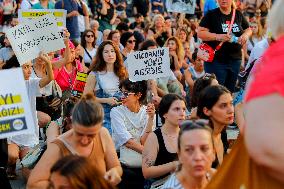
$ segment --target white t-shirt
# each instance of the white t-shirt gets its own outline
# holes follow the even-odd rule
[[[35,124],[34,132],[30,134],[25,134],[14,136],[9,138],[9,140],[16,144],[20,146],[32,147],[38,144],[39,144],[39,129],[37,116],[36,107],[36,98],[37,96],[41,96],[40,91],[39,83],[40,79],[38,78],[32,78],[30,79],[25,81],[26,83],[27,90],[29,99],[30,102],[32,115],[34,119],[34,126]]]
[[[92,59],[90,59],[89,54],[93,59],[95,57],[97,49],[96,51],[96,48],[94,48],[90,51],[87,50],[89,49],[84,49],[84,55],[83,59],[84,57],[84,62],[90,64],[92,63]],[[86,51],[88,51],[89,55],[88,55]]]
[[[170,177],[161,188],[162,189],[184,189],[184,188],[179,181],[176,176],[176,174],[172,174]]]
[[[116,76],[114,72],[98,72],[101,88],[106,92],[112,95],[114,95],[118,90],[119,92],[119,80],[118,76]],[[98,83],[98,78],[96,78],[97,82],[95,89],[95,90],[99,90],[100,88],[99,84]],[[90,72],[93,74],[94,74],[94,72]]]
[[[248,62],[246,66],[246,68],[248,68],[252,61],[253,62],[255,60],[260,58],[264,53],[269,46],[268,39],[266,38],[257,43],[255,45],[251,52]]]
[[[42,88],[40,88],[40,93],[43,95],[48,96],[52,95],[52,84],[54,81],[54,80],[52,81],[44,87]],[[34,70],[32,70],[31,77],[31,78],[38,79],[42,79],[40,78],[36,75]]]
[[[141,106],[141,107],[138,113],[132,112],[126,107],[124,105],[120,105],[111,109],[110,115],[111,119],[111,125],[113,133],[112,132],[112,137],[115,144],[115,146],[117,150],[123,145],[130,139],[132,138],[136,140],[137,141],[139,141],[140,137],[144,134],[148,121],[148,115],[146,109],[147,108],[145,105]],[[156,128],[155,127],[155,119],[154,121],[153,127],[152,129]]]

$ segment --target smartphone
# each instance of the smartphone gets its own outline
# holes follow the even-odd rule
[[[147,94],[147,100],[146,98],[147,102],[148,103],[152,103],[153,102],[153,98],[154,94],[150,91],[148,91]]]

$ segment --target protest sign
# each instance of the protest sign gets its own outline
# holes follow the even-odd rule
[[[76,79],[73,86],[72,95],[77,97],[80,98],[82,96],[86,82],[88,74],[87,73],[77,72]]]
[[[129,79],[132,81],[138,81],[152,79],[163,77],[170,76],[171,72],[170,65],[169,53],[169,49],[165,47],[163,48],[159,48],[150,50],[142,51],[138,51],[131,53],[127,56],[127,67],[129,75]]]
[[[60,49],[65,48],[64,41],[63,43],[63,38],[59,29],[56,24],[54,16],[51,14],[47,14],[47,15],[40,17],[37,19],[33,19],[9,29],[6,34],[8,38],[20,64],[23,64],[38,57],[40,52],[41,51],[47,53],[55,51]]]
[[[37,18],[41,16],[43,16],[47,14],[53,14],[56,20],[57,26],[62,27],[66,27],[66,19],[67,11],[63,9],[29,9],[27,10],[19,9],[18,14],[19,22],[21,23],[26,22],[31,19]]]
[[[0,138],[5,138],[16,135],[34,132],[34,120],[32,116],[31,109],[24,79],[23,73],[21,68],[16,68],[18,69],[14,69],[2,70],[0,72],[0,80],[3,82],[0,82]]]
[[[166,7],[169,13],[170,12],[174,12],[190,14],[194,14],[195,10],[196,2],[196,0],[167,0],[166,3]]]

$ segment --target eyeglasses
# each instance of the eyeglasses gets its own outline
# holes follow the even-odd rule
[[[86,35],[87,38],[94,37],[94,35]]]
[[[131,44],[136,42],[136,40],[128,40],[127,42]]]
[[[198,127],[204,127],[209,125],[209,120],[203,119],[199,119],[195,120],[186,120],[180,123],[180,125],[179,125],[181,129],[185,129],[185,128],[197,126]]]
[[[123,97],[127,98],[129,96],[133,94],[134,94],[136,93],[126,91],[122,91]]]

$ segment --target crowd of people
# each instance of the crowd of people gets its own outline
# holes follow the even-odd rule
[[[0,70],[22,67],[35,127],[32,133],[0,139],[0,182],[7,189],[11,188],[9,181],[17,178],[16,165],[20,163],[20,168],[26,180],[26,187],[30,189],[48,188],[115,189],[137,188],[146,189],[179,189],[227,188],[240,189],[242,184],[235,187],[221,186],[222,178],[218,180],[225,171],[238,148],[247,150],[248,158],[259,166],[258,173],[264,173],[268,175],[269,180],[263,188],[279,189],[284,186],[283,150],[278,147],[283,141],[283,115],[284,110],[283,89],[284,69],[282,64],[284,21],[281,9],[284,5],[283,1],[257,0],[196,0],[195,14],[168,12],[165,0],[57,0],[0,0],[0,22],[1,28]],[[31,9],[63,9],[67,10],[66,27],[63,31],[64,49],[46,54],[41,52],[36,59],[20,65],[8,38],[5,33],[11,28],[19,24],[17,11]],[[134,82],[129,79],[128,66],[134,63],[127,60],[128,56],[134,52],[154,49],[165,47],[169,48],[170,76]],[[87,79],[81,98],[73,94],[77,73],[87,73]],[[228,126],[240,131],[237,144],[229,142],[226,131]],[[253,185],[244,185],[244,188],[253,188]],[[32,153],[40,147],[40,153]],[[270,142],[264,144],[268,137]]]

